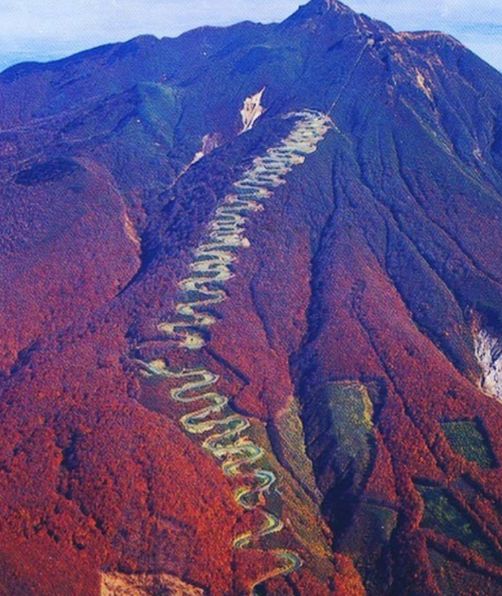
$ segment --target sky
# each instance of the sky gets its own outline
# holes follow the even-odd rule
[[[141,34],[149,33],[159,37],[174,36],[200,25],[226,25],[243,20],[266,22],[282,20],[294,11],[303,0],[0,0],[0,71],[13,63],[29,60],[45,61],[62,57],[78,51],[106,43],[126,40]],[[414,30],[435,29],[450,33],[502,72],[502,0],[346,0],[346,4],[355,10],[385,21],[398,30]]]

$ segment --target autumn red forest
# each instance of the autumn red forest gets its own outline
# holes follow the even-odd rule
[[[0,593],[7,595],[330,595],[494,595],[502,588],[502,75],[450,36],[439,32],[401,33],[334,0],[313,0],[281,23],[204,27],[171,39],[145,36],[92,49],[55,62],[18,64],[0,73],[0,163],[2,219],[0,247]]]

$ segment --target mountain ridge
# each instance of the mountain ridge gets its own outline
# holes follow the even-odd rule
[[[229,26],[215,25],[201,26],[181,33],[175,37],[164,36],[160,37],[147,33],[141,34],[124,41],[105,44],[88,49],[54,60],[43,62],[32,61],[13,64],[0,73],[0,77],[9,71],[23,70],[27,67],[37,67],[50,69],[52,65],[56,65],[69,60],[74,60],[120,46],[133,45],[140,41],[172,42],[186,37],[195,36],[205,32],[215,32],[244,27],[261,28],[272,28],[292,22],[313,17],[322,17],[329,14],[334,10],[337,14],[348,15],[353,18],[373,23],[390,33],[409,35],[431,35],[450,38],[464,47],[461,43],[451,35],[438,30],[397,31],[384,22],[370,17],[363,13],[359,13],[337,0],[311,0],[305,4],[299,6],[298,10],[281,22],[263,23],[257,23],[250,20],[241,21]]]

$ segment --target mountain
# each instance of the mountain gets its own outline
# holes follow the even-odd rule
[[[228,28],[203,27],[172,39],[147,36],[90,50],[53,63],[23,63],[0,73],[0,174],[2,181],[0,249],[0,584],[2,593],[23,595],[292,594],[499,594],[502,583],[502,76],[450,36],[435,32],[401,33],[334,0],[313,0],[279,25],[244,22]]]

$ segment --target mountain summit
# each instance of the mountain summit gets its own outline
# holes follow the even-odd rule
[[[437,32],[400,33],[333,0],[314,0],[280,24],[241,23],[227,28],[203,27],[173,39],[148,36],[100,47],[49,64],[19,64],[0,74],[0,175],[2,179],[2,228],[0,234],[0,483],[0,586],[6,594],[68,595],[171,594],[498,594],[502,588],[502,355],[502,76],[451,37]]]
[[[336,0],[311,0],[310,2],[300,7],[298,13],[311,16],[318,15],[323,15],[334,12],[341,14],[356,14],[349,7]]]

